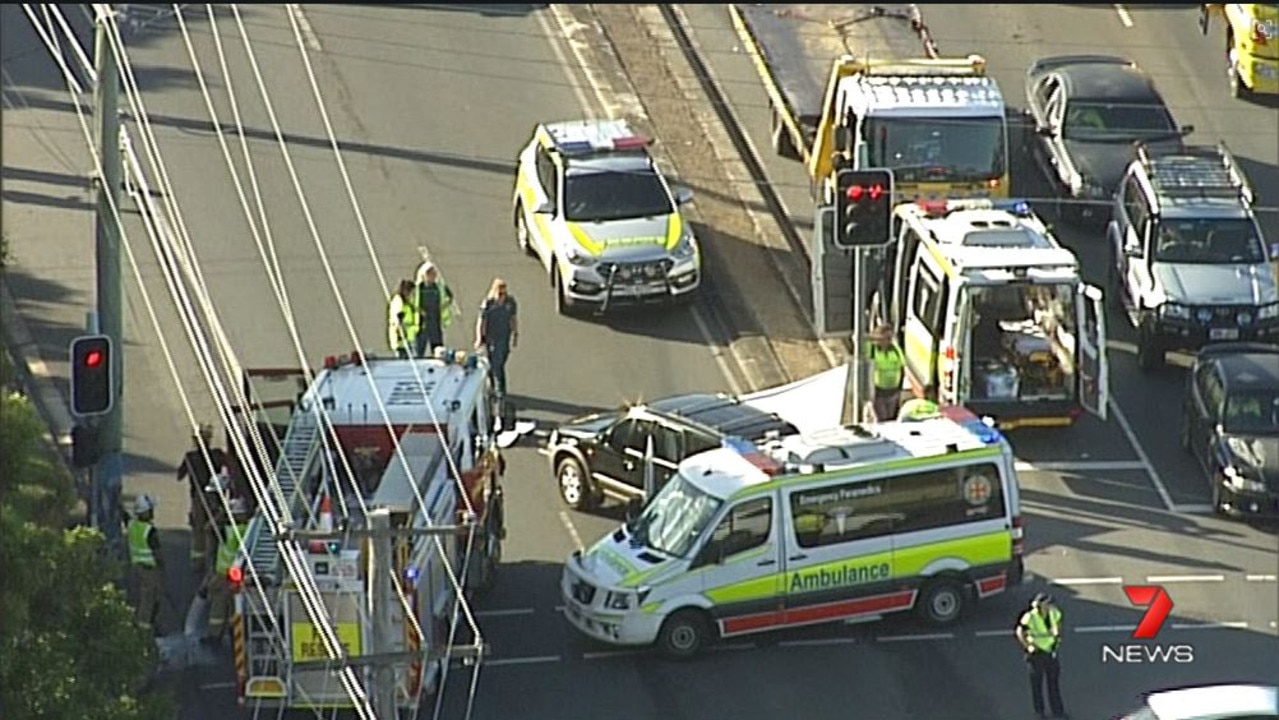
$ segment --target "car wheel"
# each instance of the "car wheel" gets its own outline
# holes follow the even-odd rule
[[[577,310],[575,301],[569,297],[563,287],[563,281],[557,268],[552,269],[554,280],[553,280],[556,296],[556,307],[557,313],[563,316],[572,316],[576,314]]]
[[[516,206],[515,213],[515,224],[517,245],[525,254],[532,255],[533,251],[530,240],[530,234],[523,210],[522,204]]]
[[[1137,361],[1139,369],[1146,374],[1158,370],[1165,362],[1165,352],[1154,333],[1149,329],[1148,325],[1143,324],[1139,330],[1137,354]]]
[[[711,640],[710,624],[702,611],[691,609],[677,611],[663,623],[659,632],[657,643],[661,653],[669,658],[683,660],[691,658],[698,654]]]
[[[931,625],[942,626],[951,624],[958,620],[966,609],[967,593],[963,585],[951,578],[938,578],[925,586],[917,603],[917,610],[921,618]]]
[[[593,487],[582,464],[575,458],[569,456],[561,459],[556,466],[556,476],[559,493],[565,504],[576,510],[588,510],[596,504],[596,500]]]
[[[1221,478],[1215,475],[1210,475],[1211,489],[1211,505],[1214,513],[1220,515],[1227,515],[1221,495]]]

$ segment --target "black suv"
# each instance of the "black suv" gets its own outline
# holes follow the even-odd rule
[[[1212,506],[1216,512],[1237,516],[1279,518],[1279,346],[1254,343],[1221,343],[1208,346],[1201,350],[1188,379],[1181,431],[1181,445],[1199,461],[1211,484]]]
[[[726,394],[691,394],[672,397],[607,413],[598,413],[571,420],[553,432],[546,448],[563,502],[576,509],[591,509],[607,497],[625,502],[644,498],[660,489],[675,472],[683,458],[718,447],[730,436],[758,442],[773,433],[784,436],[798,432],[793,425],[774,414],[770,414]],[[651,487],[645,487],[649,480],[645,460],[651,438],[653,453]]]

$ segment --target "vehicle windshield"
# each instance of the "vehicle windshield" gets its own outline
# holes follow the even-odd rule
[[[1223,429],[1227,434],[1248,435],[1272,435],[1279,434],[1279,390],[1250,390],[1231,393],[1226,400],[1223,416]]]
[[[595,172],[575,174],[570,173],[565,180],[565,219],[574,222],[599,222],[670,215],[673,211],[673,205],[659,177],[652,171],[636,172]]]
[[[645,546],[676,557],[686,557],[716,515],[723,501],[705,492],[681,475],[677,475],[657,494],[636,519],[629,524],[628,529],[634,541]]]
[[[1006,173],[1006,137],[1005,122],[1003,116],[974,118],[869,118],[868,123],[869,164],[873,167],[887,167],[894,171],[896,181],[900,183],[941,182],[976,182],[1000,178]]]
[[[1165,219],[1159,222],[1155,253],[1155,260],[1170,263],[1233,264],[1250,264],[1261,263],[1266,260],[1266,251],[1259,232],[1254,223],[1247,219]]]
[[[1141,104],[1074,102],[1067,105],[1062,132],[1064,137],[1082,139],[1145,138],[1175,133],[1177,128],[1170,114],[1164,106],[1157,104]]]

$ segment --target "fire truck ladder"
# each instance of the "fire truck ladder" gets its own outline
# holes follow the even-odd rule
[[[282,519],[306,513],[306,499],[301,497],[300,486],[318,453],[322,428],[321,422],[314,411],[300,407],[293,417],[282,443],[281,452],[276,468],[277,498],[282,499],[287,509]],[[276,582],[280,582],[280,550],[271,528],[263,525],[264,517],[260,514],[254,521],[254,527],[250,534],[248,555],[256,572]]]

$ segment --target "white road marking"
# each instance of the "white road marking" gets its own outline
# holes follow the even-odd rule
[[[524,616],[535,614],[535,608],[515,608],[511,609],[484,610],[473,612],[474,616],[478,618],[495,617]]]
[[[216,682],[212,683],[200,684],[200,690],[205,691],[217,690],[235,688],[238,684],[234,682]]]
[[[566,611],[566,606],[562,605],[558,605],[554,607],[554,611],[557,613],[562,613]]]
[[[1134,25],[1133,19],[1123,4],[1114,4],[1113,6],[1121,22],[1125,28],[1132,28]]]
[[[1170,512],[1177,513],[1177,506],[1173,501],[1165,485],[1159,476],[1145,450],[1141,445],[1126,417],[1116,401],[1112,397],[1108,404],[1115,418],[1134,450],[1166,508]]]
[[[1102,585],[1118,585],[1123,584],[1123,577],[1098,577],[1096,578],[1070,578],[1054,579],[1050,581],[1053,584],[1063,586]]]
[[[1042,462],[1018,461],[1014,464],[1018,472],[1076,472],[1099,471],[1143,471],[1147,469],[1141,461],[1076,461]]]
[[[1229,622],[1191,623],[1175,623],[1170,626],[1174,629],[1179,630],[1225,629],[1248,629],[1249,623],[1245,621],[1231,621]]]
[[[303,11],[301,4],[292,4],[287,4],[288,9],[292,11],[295,15],[302,38],[308,49],[314,52],[322,52],[322,47],[317,36]]]
[[[1246,581],[1251,582],[1276,582],[1279,578],[1275,575],[1270,575],[1250,574],[1245,576]]]
[[[730,394],[739,395],[743,394],[743,390],[732,373],[725,355],[724,349],[717,344],[704,318],[700,309],[694,306],[690,308],[693,319],[698,331],[712,355],[727,383]],[[735,354],[729,345],[728,353]],[[740,360],[735,359],[740,367]]]
[[[1226,576],[1222,575],[1152,575],[1146,577],[1146,582],[1153,584],[1195,582],[1224,582]]]
[[[1075,628],[1075,633],[1091,633],[1114,632],[1130,632],[1136,629],[1137,625],[1100,625],[1098,626],[1084,626]]]
[[[975,636],[980,638],[983,637],[1005,637],[1014,635],[1013,630],[987,630],[983,631],[976,631]]]
[[[582,653],[582,660],[590,660],[607,659],[619,657],[626,657],[644,654],[646,651],[638,650],[622,650],[618,651],[605,651]]]
[[[581,537],[571,519],[566,511],[560,510],[559,515],[562,523],[580,552],[585,550]]]
[[[813,647],[854,644],[858,641],[853,638],[829,638],[825,639],[798,640],[790,641],[782,641],[777,643],[777,647]]]
[[[1214,512],[1212,506],[1208,504],[1176,504],[1173,511],[1180,514],[1211,514]]]
[[[936,633],[934,634],[900,635],[894,636],[881,636],[875,639],[879,642],[900,642],[915,641],[951,639],[955,637],[953,633]]]
[[[713,652],[728,652],[750,650],[756,650],[758,646],[753,643],[737,643],[733,644],[716,645],[711,648]]]
[[[494,659],[481,661],[481,665],[488,666],[520,665],[553,663],[562,661],[561,656],[557,655],[545,656],[521,657]]]

